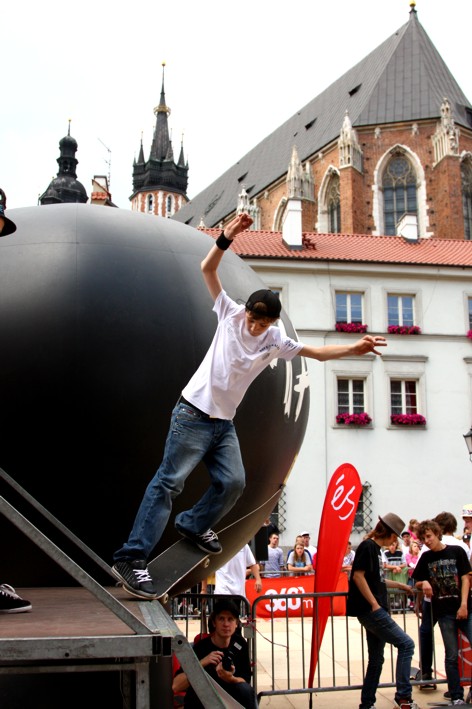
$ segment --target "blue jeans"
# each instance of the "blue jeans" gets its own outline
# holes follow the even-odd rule
[[[432,602],[423,599],[422,606],[422,618],[419,630],[420,652],[420,663],[422,675],[432,675],[433,659],[433,628],[437,621],[434,614]]]
[[[243,492],[245,485],[245,475],[238,438],[232,421],[208,418],[186,404],[179,402],[173,410],[162,463],[147,488],[136,517],[129,539],[114,555],[114,561],[126,559],[147,559],[163,534],[171,513],[173,499],[182,492],[186,478],[201,461],[205,463],[210,476],[210,486],[193,508],[177,515],[175,521],[177,526],[194,533],[203,533],[213,526],[232,508]]]
[[[461,620],[456,619],[455,615],[448,615],[438,618],[438,622],[441,632],[445,649],[445,668],[448,684],[448,689],[451,694],[451,700],[463,699],[463,688],[460,683],[460,677],[458,663],[458,651],[459,647],[458,638],[458,630],[461,630],[466,636],[472,646],[472,614],[469,614],[467,619]]]
[[[414,650],[414,642],[400,627],[382,607],[375,611],[359,617],[358,620],[365,629],[368,649],[368,663],[361,694],[361,707],[369,707],[375,704],[376,694],[381,675],[384,658],[384,647],[387,642],[397,647],[396,680],[396,693],[399,698],[411,698],[412,690],[410,679],[411,661]]]

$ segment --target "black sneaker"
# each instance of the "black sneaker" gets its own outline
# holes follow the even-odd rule
[[[437,689],[437,685],[438,684],[434,683],[433,678],[431,673],[424,673],[421,677],[422,682],[423,683],[419,685],[420,690],[435,690]]]
[[[157,594],[145,560],[122,560],[115,563],[112,568],[112,571],[122,584],[126,591],[135,596],[146,599],[153,599],[157,598]]]
[[[14,588],[7,584],[0,585],[0,613],[17,613],[28,612],[32,610],[32,606],[30,602],[20,597],[16,592]]]
[[[193,543],[202,550],[210,554],[218,554],[222,552],[222,548],[216,533],[210,529],[200,535],[186,530],[176,525],[176,528],[179,533]]]

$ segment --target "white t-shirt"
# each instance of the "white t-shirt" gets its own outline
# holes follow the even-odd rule
[[[278,327],[270,326],[261,336],[252,336],[247,329],[245,318],[245,306],[236,304],[222,289],[217,298],[213,308],[218,317],[218,326],[211,345],[199,367],[182,392],[185,399],[210,416],[230,420],[234,417],[238,406],[251,383],[268,365],[271,361],[278,358],[292,360],[305,345],[288,337],[284,337]]]
[[[224,565],[216,571],[214,594],[224,594],[245,596],[246,568],[256,563],[256,561],[249,546],[246,544],[237,554]]]

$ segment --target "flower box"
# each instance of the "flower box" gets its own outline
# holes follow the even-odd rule
[[[367,325],[359,323],[352,323],[336,322],[335,328],[338,332],[355,333],[367,333]]]
[[[372,419],[367,413],[363,412],[364,413],[357,414],[341,413],[336,416],[336,423],[344,425],[348,425],[363,426],[369,425],[372,421]]]
[[[393,425],[404,426],[426,426],[426,420],[424,416],[417,414],[396,414],[391,416],[391,422]]]
[[[389,325],[388,328],[388,334],[411,335],[416,335],[421,334],[421,328],[418,326],[409,326]]]
[[[471,339],[472,341],[472,329],[470,330],[468,330],[467,334],[467,338]]]

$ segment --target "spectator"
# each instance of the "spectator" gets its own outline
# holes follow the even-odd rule
[[[309,557],[309,553],[302,543],[297,543],[294,548],[290,553],[288,557],[287,566],[288,570],[294,572],[294,576],[304,575],[313,571],[313,565]]]
[[[462,511],[462,517],[464,525],[464,533],[472,533],[472,503],[463,506]]]
[[[383,666],[385,643],[392,643],[397,649],[395,705],[401,709],[419,709],[412,699],[412,688],[410,679],[411,661],[414,650],[414,642],[389,615],[387,586],[411,592],[409,587],[396,581],[385,579],[381,553],[381,548],[393,542],[403,530],[405,524],[396,514],[388,513],[382,518],[380,517],[375,529],[371,531],[357,549],[350,578],[347,605],[347,615],[357,616],[359,623],[365,628],[368,650],[368,664],[361,693],[361,709],[374,709],[376,694]]]
[[[419,521],[415,518],[412,518],[409,523],[409,532],[412,540],[413,539],[418,540],[418,536],[417,533],[419,525]]]
[[[408,567],[405,556],[400,546],[398,538],[389,545],[387,551],[384,552],[384,567],[387,571],[391,572],[392,578],[396,575],[405,576],[401,572]]]
[[[351,541],[348,541],[346,549],[346,553],[343,559],[342,566],[341,570],[349,575],[351,571],[353,562],[355,557],[355,553],[352,549],[352,545]]]
[[[434,520],[426,520],[419,525],[419,536],[428,549],[422,554],[413,574],[417,586],[432,603],[434,616],[438,621],[445,648],[445,666],[451,705],[466,705],[463,688],[461,684],[458,663],[458,630],[462,631],[472,646],[472,605],[469,578],[472,570],[465,551],[457,545],[447,545],[442,542],[441,526]]]
[[[315,559],[317,552],[317,547],[311,544],[310,541],[311,537],[309,532],[305,531],[306,532],[302,532],[299,536],[303,537],[303,543],[305,547],[305,549],[309,551],[313,564],[315,564]]]
[[[401,536],[402,542],[402,550],[405,555],[410,552],[411,535],[409,531],[404,531]]]
[[[278,546],[279,542],[279,538],[278,534],[274,533],[269,536],[268,557],[264,569],[266,577],[280,577],[280,572],[284,565],[283,553],[282,549]]]
[[[262,587],[259,566],[256,562],[248,543],[240,551],[225,564],[221,568],[216,571],[215,578],[216,579],[214,593],[215,595],[224,594],[246,597],[245,589],[246,577],[246,571],[248,567],[255,580],[255,588],[257,593],[261,593]]]
[[[410,544],[409,552],[405,555],[408,570],[408,574],[409,578],[408,583],[409,585],[413,585],[413,581],[411,579],[412,576],[420,555],[420,546],[418,541],[412,540]]]
[[[238,609],[232,600],[226,599],[217,602],[209,619],[209,625],[210,635],[196,643],[193,649],[202,666],[209,675],[229,694],[246,709],[257,709],[258,704],[254,690],[250,684],[251,674],[249,655],[247,643],[238,631],[239,617]],[[180,668],[175,675],[172,687],[174,694],[187,690],[184,702],[185,709],[203,709],[203,705],[190,685],[186,674]]]
[[[421,679],[426,680],[421,686],[422,689],[436,689],[436,685],[432,680],[433,676],[432,672],[433,660],[433,629],[437,621],[435,606],[431,604],[431,597],[425,595],[422,600],[421,621],[419,632],[420,646],[421,674]],[[470,551],[462,540],[456,539],[453,535],[457,527],[457,521],[452,513],[442,512],[437,515],[434,520],[439,526],[442,536],[444,529],[446,533],[440,540],[447,545],[456,546],[461,546],[470,557]],[[420,552],[420,559],[428,550],[427,546],[423,546]],[[464,508],[462,512],[469,511],[468,508]]]
[[[4,191],[0,188],[0,236],[4,236],[9,235],[15,232],[17,227],[10,219],[6,217],[5,213],[6,207],[6,195]]]

